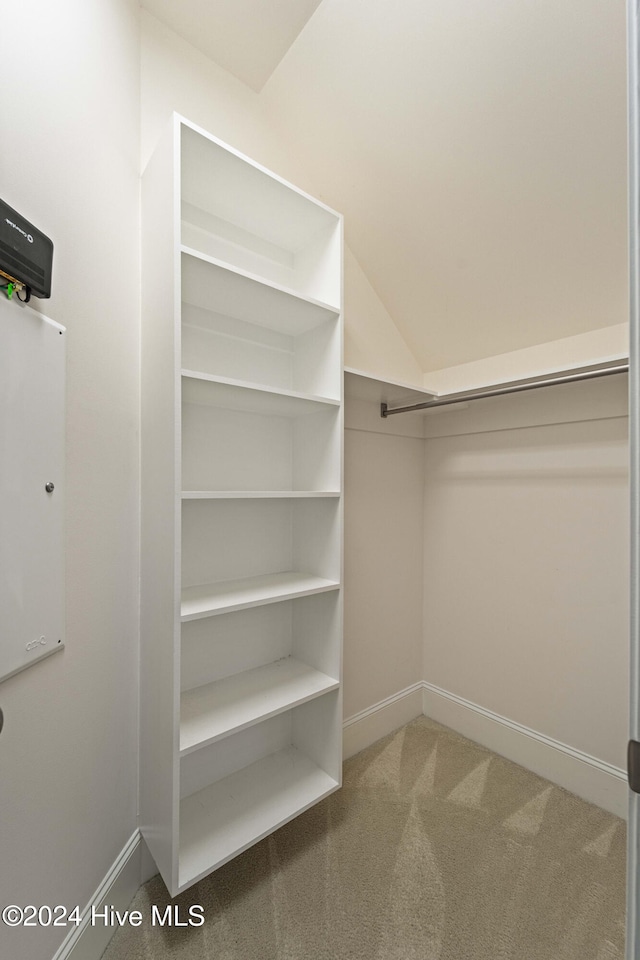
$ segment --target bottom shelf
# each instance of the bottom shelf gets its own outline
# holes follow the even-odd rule
[[[179,888],[183,889],[206,875],[281,826],[338,788],[340,784],[295,747],[290,746],[266,757],[211,785],[183,799],[181,803],[180,826]]]

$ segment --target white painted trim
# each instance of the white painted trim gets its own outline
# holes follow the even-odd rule
[[[423,711],[425,715],[453,729],[472,740],[517,763],[586,800],[622,818],[626,818],[628,810],[628,791],[626,771],[543,734],[522,725],[427,682],[423,682]]]
[[[347,759],[415,718],[423,714],[590,802],[624,819],[628,816],[628,789],[626,771],[427,682],[422,680],[346,719],[343,725],[344,758]]]
[[[420,681],[347,718],[343,723],[344,755],[346,759],[423,714],[452,729],[622,818],[627,817],[628,795],[626,771],[497,714],[481,706],[424,681]],[[157,871],[146,850],[140,831],[136,829],[83,911],[81,926],[71,929],[52,960],[99,960],[115,931],[115,927],[90,926],[91,908],[101,909],[107,903],[120,911],[127,909],[142,883]]]
[[[344,759],[347,759],[423,713],[423,682],[418,682],[346,719],[343,724],[343,749]]]
[[[141,884],[140,854],[142,841],[140,831],[136,830],[132,835],[82,912],[82,919],[80,925],[72,928],[54,956],[52,960],[99,960],[115,931],[115,927],[98,924],[92,926],[90,922],[92,908],[99,909],[108,904],[120,911],[127,909]]]

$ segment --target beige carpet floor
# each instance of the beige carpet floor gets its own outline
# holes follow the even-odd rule
[[[176,898],[183,912],[192,904],[203,905],[207,922],[200,928],[164,928],[150,926],[118,929],[103,960],[387,960],[621,960],[624,954],[625,879],[625,824],[616,818],[426,718],[419,718],[345,763],[344,788]],[[158,876],[141,888],[132,906],[149,918],[152,903],[162,907],[171,901]]]

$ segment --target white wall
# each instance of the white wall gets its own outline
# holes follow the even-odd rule
[[[204,55],[145,10],[141,10],[141,151],[143,169],[171,113],[175,110],[265,166],[278,169],[282,176],[290,176],[285,169],[287,161],[278,139],[270,128],[262,110],[258,94]]]
[[[626,377],[617,377],[451,407],[426,414],[425,531],[425,711],[619,815],[626,815],[626,786],[619,773],[625,766],[628,700],[628,407]],[[621,324],[426,374],[424,383],[444,394],[628,356],[628,324]],[[520,733],[518,724],[536,734]]]
[[[617,377],[476,402],[464,410],[432,411],[427,419],[425,466],[424,677],[428,683],[617,767],[624,767],[627,735],[628,671],[628,564],[627,409],[626,376]]]
[[[421,386],[423,376],[417,361],[400,335],[389,314],[377,295],[366,275],[350,249],[346,247],[344,260],[345,282],[345,366],[371,373],[378,377]]]
[[[139,205],[138,13],[136,0],[62,0],[54,4],[36,0],[12,3],[3,41],[0,173],[3,198],[55,240],[52,299],[34,305],[68,329],[66,536],[67,566],[67,645],[64,651],[0,684],[0,703],[6,719],[0,739],[0,904],[85,904],[136,827],[137,766],[138,450]],[[13,960],[49,960],[67,931],[49,928],[13,931],[0,925],[0,954]]]
[[[384,433],[380,431],[379,405],[347,397],[345,413],[345,533],[344,716],[348,718],[421,680],[422,666],[423,504],[424,477],[422,428],[409,417],[386,421]]]

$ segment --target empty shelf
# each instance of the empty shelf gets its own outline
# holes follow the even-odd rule
[[[285,417],[295,417],[319,411],[323,406],[336,407],[340,406],[340,400],[312,395],[289,390],[283,390],[264,385],[216,376],[197,371],[182,370],[182,400],[187,402],[246,412]]]
[[[254,763],[186,798],[181,802],[180,825],[179,887],[183,888],[229,860],[338,788],[339,783],[294,747],[289,747]]]
[[[292,657],[288,657],[185,692],[181,696],[180,751],[184,755],[224,737],[337,688],[338,681]]]
[[[182,288],[184,302],[210,310],[213,303],[217,312],[241,320],[262,325],[287,335],[296,335],[312,329],[321,323],[338,318],[340,308],[300,294],[291,289],[244,271],[186,246],[182,246]]]
[[[289,571],[255,577],[238,579],[187,587],[182,589],[181,620],[187,621],[307,595],[334,590],[339,587],[339,582],[307,574]]]

